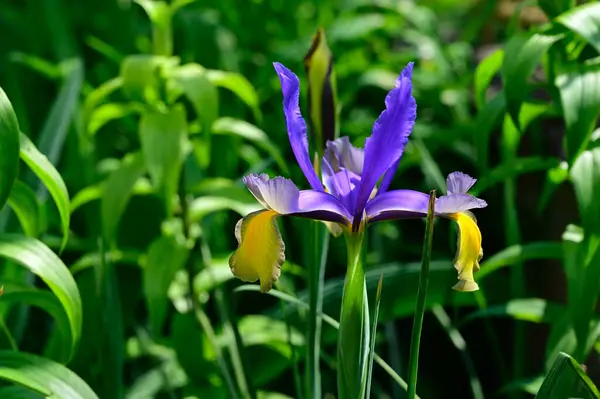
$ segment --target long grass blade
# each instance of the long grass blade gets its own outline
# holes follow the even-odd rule
[[[383,282],[383,275],[382,273],[378,284],[375,302],[373,318],[371,328],[371,336],[369,356],[368,365],[367,382],[365,392],[365,396],[370,397],[372,378],[372,373],[375,351],[376,335],[378,320],[379,311],[379,307],[381,300],[381,294]]]

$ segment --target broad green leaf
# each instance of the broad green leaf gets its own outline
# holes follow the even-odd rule
[[[563,256],[563,248],[561,242],[535,242],[511,246],[486,258],[481,264],[481,269],[477,274],[477,278],[480,280],[484,279],[486,276],[500,269],[514,264],[536,259],[555,259],[560,260]]]
[[[291,329],[291,342],[288,342],[290,338],[288,331],[288,327],[284,321],[279,320],[263,315],[247,315],[239,320],[238,328],[245,347],[256,345],[262,345],[269,346],[289,358],[291,354],[289,345],[300,346],[305,344],[304,336],[294,328]],[[222,347],[227,347],[227,336],[223,335],[216,338]]]
[[[153,35],[152,37],[153,53],[157,55],[168,56],[172,55],[173,51],[173,43],[172,22],[173,10],[170,5],[165,1],[143,0],[133,0],[137,3],[145,10],[152,23],[152,29]]]
[[[600,65],[576,65],[556,77],[556,85],[560,94],[566,128],[566,144],[567,160],[571,166],[579,154],[585,150],[595,127],[600,111]]]
[[[583,152],[575,161],[571,169],[570,177],[573,183],[582,222],[584,229],[587,233],[594,233],[600,236],[600,208],[598,205],[600,202],[600,147],[595,149]]]
[[[212,195],[202,196],[192,201],[189,208],[190,219],[193,221],[198,221],[208,215],[221,210],[232,210],[241,216],[245,216],[249,213],[259,210],[262,208],[256,201],[246,197],[247,196],[239,196],[234,193],[231,196],[230,193],[224,193],[220,195]]]
[[[134,153],[126,156],[123,161],[121,167],[110,175],[104,185],[101,206],[101,213],[103,224],[103,229],[104,237],[107,241],[109,245],[113,245],[116,239],[118,225],[129,201],[134,184],[146,170],[146,166],[143,157],[141,153]]]
[[[287,164],[277,146],[272,142],[264,131],[253,125],[245,121],[229,117],[223,117],[216,120],[212,127],[212,132],[215,134],[228,134],[241,137],[255,144],[269,154],[275,161],[281,169],[284,174],[288,174],[289,170]]]
[[[600,393],[596,387],[576,360],[567,354],[560,352],[552,367],[549,371],[536,396],[536,399],[555,399],[570,398],[595,399],[600,398]]]
[[[0,210],[4,205],[8,199],[18,173],[19,161],[19,128],[16,115],[9,100],[4,91],[0,87],[0,169],[2,173],[0,176]]]
[[[68,269],[56,254],[41,242],[33,238],[14,234],[1,234],[0,239],[0,256],[20,264],[38,276],[45,282],[58,298],[65,310],[69,320],[72,339],[69,358],[73,356],[80,338],[82,319],[82,308],[80,295],[76,284]]]
[[[41,357],[31,354],[20,352],[4,351],[0,351],[0,378],[23,386],[39,392],[46,397],[55,398],[84,399],[98,399],[98,397],[84,381],[73,372],[62,365]]]
[[[166,113],[156,112],[149,112],[143,115],[140,122],[139,133],[142,150],[148,171],[153,184],[162,195],[168,215],[172,215],[173,197],[177,190],[182,163],[184,156],[184,144],[187,137],[187,124],[185,110],[182,104],[177,104]]]
[[[121,64],[120,70],[120,74],[122,81],[122,86],[123,90],[131,99],[146,102],[151,104],[157,102],[159,98],[159,78],[162,67],[169,68],[179,63],[178,59],[146,54],[135,54],[125,58]]]
[[[37,140],[37,146],[41,152],[45,154],[52,163],[57,164],[60,159],[60,155],[72,121],[77,110],[80,93],[84,78],[84,68],[82,59],[75,58],[67,61],[63,69],[63,73],[66,78],[47,117]]]
[[[371,395],[371,389],[372,373],[374,360],[377,331],[379,308],[381,300],[381,293],[382,289],[383,275],[381,275],[377,288],[377,291],[375,299],[375,304],[373,314],[373,318],[371,322],[371,335],[368,364],[367,379],[365,393],[366,397]]]
[[[474,89],[475,101],[478,109],[480,112],[487,102],[486,97],[486,93],[491,82],[494,77],[499,71],[502,65],[504,56],[504,50],[498,49],[489,55],[483,60],[480,62],[475,71],[474,82]]]
[[[8,204],[17,216],[26,235],[33,237],[37,237],[39,230],[39,223],[40,213],[39,204],[36,196],[32,189],[27,185],[19,180],[16,180],[12,190],[8,199]]]
[[[152,332],[157,337],[161,336],[163,323],[167,312],[168,298],[167,292],[176,272],[184,267],[189,252],[184,243],[180,243],[173,237],[160,237],[153,242],[149,249],[146,264],[143,270],[143,285],[144,293],[150,316],[150,324],[152,328]]]
[[[600,26],[600,4],[593,2],[594,3],[582,4],[580,6],[564,8],[563,11],[568,10],[556,18],[556,21],[562,24],[572,31],[582,36],[592,46],[600,53],[600,38],[598,30],[598,26]],[[571,3],[575,2],[572,0],[553,0],[556,1],[561,1]]]
[[[61,252],[66,245],[68,239],[70,215],[69,208],[69,195],[65,184],[60,174],[46,156],[42,154],[25,134],[20,133],[20,157],[37,176],[47,188],[51,195],[58,209],[61,221],[62,230],[63,236],[61,246]]]
[[[196,320],[194,320],[194,315],[190,313],[187,314],[175,313],[171,322],[171,337],[173,340],[173,347],[177,354],[178,361],[191,379],[200,385],[211,377],[211,372],[214,368],[215,354],[210,345],[209,341]]]
[[[247,105],[250,107],[253,112],[255,119],[260,122],[262,119],[262,115],[259,106],[258,94],[252,85],[244,76],[239,73],[207,69],[206,74],[207,78],[216,86],[224,88],[231,91]]]
[[[563,315],[566,310],[565,306],[561,304],[549,302],[544,299],[536,298],[528,298],[526,299],[513,299],[502,305],[490,306],[472,313],[463,319],[461,323],[466,323],[474,319],[484,317],[509,317],[518,320],[527,321],[537,323],[552,323],[556,321]]]
[[[519,123],[519,117],[521,105],[528,93],[528,79],[540,62],[542,58],[555,41],[556,42],[561,36],[550,36],[537,33],[531,34],[518,34],[511,37],[505,48],[505,54],[501,70],[502,78],[508,111],[517,128],[523,130]]]
[[[87,131],[89,135],[94,135],[105,125],[111,121],[135,114],[143,112],[144,109],[142,105],[138,103],[107,103],[99,106],[92,111],[87,124]]]

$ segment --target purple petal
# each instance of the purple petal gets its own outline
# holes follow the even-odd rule
[[[293,213],[298,211],[298,206],[299,190],[291,180],[281,177],[277,177],[270,179],[268,175],[264,174],[259,175],[251,174],[242,179],[244,183],[259,202],[266,208],[271,209],[282,215]]]
[[[342,167],[360,176],[362,174],[364,162],[364,150],[361,148],[357,148],[352,145],[348,137],[344,136],[333,141],[328,141],[326,145],[327,149],[325,153],[325,157],[336,173],[338,168]]]
[[[385,100],[386,108],[374,124],[372,134],[365,144],[365,156],[361,187],[358,195],[353,224],[357,226],[368,199],[379,178],[400,158],[407,143],[416,118],[416,103],[411,93],[412,89],[411,77],[412,73],[412,63],[409,63],[396,81],[396,87],[389,92]]]
[[[483,208],[487,206],[487,202],[468,194],[450,194],[448,195],[442,196],[436,200],[435,209],[435,214],[450,214],[467,211],[468,210],[478,208]]]
[[[299,103],[300,85],[298,77],[291,71],[281,64],[276,62],[273,65],[279,77],[282,89],[283,97],[283,106],[286,122],[288,134],[291,146],[298,163],[309,183],[314,190],[322,191],[323,187],[312,165],[308,151],[308,143],[306,131],[306,124],[301,114]]]
[[[474,185],[477,180],[468,175],[461,172],[453,172],[447,176],[446,182],[447,188],[447,194],[466,194],[470,188]]]
[[[369,222],[374,222],[384,220],[398,219],[420,217],[426,216],[428,207],[429,195],[419,192],[411,190],[396,190],[389,191],[377,196],[368,202],[365,209],[367,214],[367,218]]]
[[[377,194],[378,195],[385,193],[389,188],[397,169],[399,165],[400,159],[398,159],[385,173],[381,183],[378,189]]]
[[[258,175],[252,174],[243,178],[243,181],[255,197],[265,208],[270,209],[282,215],[292,215],[327,221],[342,223],[349,223],[351,216],[344,206],[338,199],[331,195],[322,191],[305,190],[301,191],[289,180],[282,177],[276,177],[271,179],[265,174]]]

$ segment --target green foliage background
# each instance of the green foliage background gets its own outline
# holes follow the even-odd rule
[[[447,221],[436,221],[417,390],[420,397],[533,397],[559,397],[557,385],[580,397],[596,397],[588,379],[573,381],[563,371],[585,377],[577,362],[585,364],[591,380],[600,380],[597,301],[600,290],[600,133],[596,129],[600,103],[600,3],[564,0],[492,1],[230,0],[85,0],[0,1],[0,203],[0,275],[0,379],[0,398],[297,398],[336,394],[335,346],[346,259],[344,240],[331,237],[322,293],[324,320],[320,352],[320,370],[307,369],[309,311],[308,270],[318,258],[309,245],[315,222],[281,218],[287,260],[273,295],[259,294],[256,286],[234,280],[226,261],[237,244],[233,233],[236,220],[259,207],[239,179],[252,171],[285,176],[307,188],[287,140],[278,81],[271,63],[279,60],[306,81],[303,59],[318,28],[323,27],[333,54],[341,112],[340,131],[360,147],[384,105],[383,99],[406,62],[415,61],[414,92],[418,106],[417,122],[391,188],[445,191],[444,175],[459,169],[480,179],[474,191],[490,205],[477,213],[485,255],[477,276],[482,290],[472,294],[451,291],[456,275],[452,262],[457,233]],[[375,224],[367,237],[366,277],[372,304],[382,275],[371,397],[403,398],[425,223],[419,220]],[[316,371],[322,384],[310,386],[309,371]],[[306,83],[300,101],[308,118]],[[547,372],[550,383],[539,389]]]

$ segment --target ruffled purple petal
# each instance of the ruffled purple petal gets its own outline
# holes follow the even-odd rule
[[[385,100],[386,108],[374,124],[372,134],[365,144],[365,157],[361,185],[358,196],[353,223],[354,227],[358,226],[364,208],[378,180],[401,156],[407,143],[416,118],[416,102],[411,93],[412,89],[411,77],[413,64],[409,63],[395,82],[396,87],[389,92]]]
[[[308,143],[306,131],[306,124],[301,114],[299,103],[300,85],[298,77],[291,71],[281,64],[276,62],[274,67],[279,77],[282,89],[283,97],[283,106],[286,122],[288,134],[291,146],[298,163],[309,183],[314,190],[322,191],[323,187],[312,165],[308,150]]]
[[[342,223],[349,223],[351,216],[342,203],[335,197],[322,191],[307,190],[299,191],[297,187],[289,180],[282,177],[269,178],[266,174],[257,175],[252,174],[243,178],[243,181],[254,196],[265,208],[270,209],[282,215],[291,215],[312,218],[312,219]]]
[[[394,190],[378,195],[367,203],[366,207],[367,221],[372,222],[387,220],[421,217],[426,216],[428,207],[429,195],[417,191],[409,190]]]
[[[468,194],[450,194],[448,195],[442,196],[436,200],[435,209],[436,214],[450,214],[467,211],[468,210],[478,208],[483,208],[487,206],[487,202]]]
[[[476,183],[477,179],[470,176],[461,172],[453,172],[448,175],[446,180],[447,190],[447,194],[466,194],[471,187]]]

